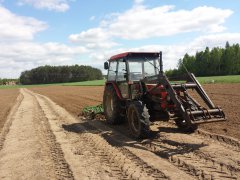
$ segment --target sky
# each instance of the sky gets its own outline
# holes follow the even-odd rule
[[[185,53],[193,55],[198,51],[204,50],[208,46],[209,48],[218,47],[224,47],[227,40],[231,44],[240,42],[240,0],[126,0],[122,1],[110,0],[109,1],[103,0],[0,0],[0,78],[18,78],[22,72],[39,66],[48,65],[89,65],[101,69],[105,75],[106,71],[103,68],[103,63],[112,56],[119,53],[130,51],[144,51],[148,52],[163,51],[163,62],[165,70],[176,68],[179,59],[183,57]]]

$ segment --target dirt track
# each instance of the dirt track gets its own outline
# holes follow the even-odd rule
[[[226,137],[216,137],[207,133],[201,132],[189,135],[180,133],[177,129],[168,123],[161,123],[161,128],[156,130],[158,135],[149,140],[135,141],[130,137],[123,126],[111,127],[100,121],[79,119],[72,116],[65,110],[46,97],[32,92],[23,88],[17,102],[13,108],[4,126],[0,135],[0,179],[140,179],[230,179],[240,179],[240,142],[232,140]]]

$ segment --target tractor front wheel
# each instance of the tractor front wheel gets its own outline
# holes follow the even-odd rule
[[[134,138],[145,138],[148,136],[149,132],[150,131],[148,121],[149,123],[149,116],[148,111],[145,105],[140,101],[134,101],[136,102],[131,102],[131,103],[128,107],[127,117],[128,119],[129,127]]]

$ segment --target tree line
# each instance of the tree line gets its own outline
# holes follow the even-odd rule
[[[170,77],[176,77],[181,76],[185,71],[186,73],[185,68],[190,72],[194,73],[197,76],[208,76],[229,75],[235,75],[240,74],[240,48],[239,44],[235,44],[231,45],[227,42],[224,48],[216,47],[210,50],[207,46],[204,51],[196,52],[196,54],[192,56],[188,55],[190,54],[185,54],[183,58],[179,60],[177,69],[170,70],[166,71],[166,74]]]
[[[19,80],[17,79],[9,79],[5,78],[1,79],[0,77],[0,85],[15,85],[19,83]]]
[[[55,83],[76,82],[92,80],[99,80],[103,78],[101,70],[88,66],[81,65],[81,66],[77,65],[69,66],[54,66],[44,65],[46,66],[42,66],[26,71],[22,72],[19,79],[21,84],[27,85],[32,84],[44,84]]]

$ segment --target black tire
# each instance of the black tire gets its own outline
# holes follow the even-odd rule
[[[182,131],[188,133],[193,133],[196,129],[197,131],[198,126],[196,124],[192,124],[188,123],[184,120],[181,118],[179,118],[175,120],[175,123],[178,128]]]
[[[124,117],[122,114],[123,109],[122,108],[121,102],[119,98],[116,93],[115,89],[111,86],[109,85],[105,87],[105,89],[103,99],[103,103],[104,113],[107,123],[112,124],[118,124],[123,122],[124,121]]]
[[[128,107],[127,115],[129,127],[134,138],[138,138],[136,139],[143,138],[147,138],[149,134],[150,130],[148,122],[149,122],[149,114],[147,109],[145,105],[140,101],[133,101]],[[144,122],[146,123],[143,123]]]

